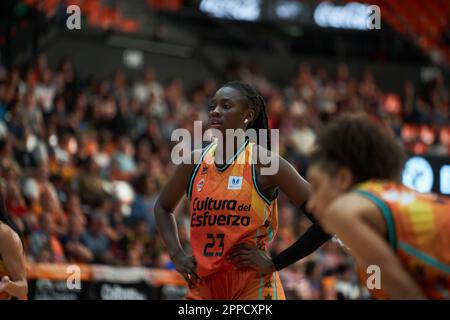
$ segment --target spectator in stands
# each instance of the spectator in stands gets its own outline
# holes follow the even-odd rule
[[[164,90],[161,84],[157,80],[156,71],[152,69],[148,69],[144,71],[144,76],[142,81],[137,81],[134,86],[133,91],[133,95],[134,99],[136,99],[141,103],[147,103],[151,101],[155,104],[159,105],[163,104],[164,96]]]
[[[112,250],[112,245],[111,241],[107,235],[106,230],[108,225],[108,221],[105,215],[101,212],[96,212],[91,218],[90,222],[90,226],[87,231],[81,235],[81,243],[89,249],[92,253],[94,257],[93,262],[96,263],[111,264],[115,264],[118,262],[113,255]]]
[[[32,233],[29,238],[29,247],[26,251],[31,253],[32,259],[38,262],[54,262],[61,263],[67,261],[64,253],[64,249],[58,238],[53,215],[50,213],[44,212],[39,219],[39,223],[40,229]]]
[[[154,178],[152,178],[149,174],[145,173],[137,178],[134,184],[134,188],[136,192],[136,195],[133,203],[131,207],[131,214],[129,218],[131,223],[135,223],[140,220],[143,220],[147,222],[148,228],[147,232],[152,235],[154,235],[156,231],[156,227],[154,213],[154,208],[157,198],[157,184]]]
[[[131,230],[124,236],[120,242],[120,246],[123,251],[126,255],[126,264],[132,266],[136,266],[136,261],[139,261],[141,266],[145,266],[149,267],[153,266],[153,262],[155,247],[154,241],[148,232],[149,227],[146,219],[140,219],[135,221]]]
[[[124,180],[128,181],[132,180],[137,172],[137,166],[134,158],[135,154],[135,148],[130,139],[125,136],[119,138],[118,146],[116,151],[112,158],[112,162],[111,175],[114,180]]]
[[[74,214],[69,217],[69,226],[67,235],[62,236],[61,241],[65,251],[68,262],[75,263],[88,263],[94,261],[94,256],[91,250],[87,246],[82,243],[82,236],[87,232],[85,227],[86,221],[85,217],[77,214]]]
[[[41,81],[37,82],[36,88],[34,92],[34,98],[37,102],[38,106],[40,107],[44,114],[48,114],[52,111],[53,107],[53,103],[54,97],[56,93],[56,89],[52,81],[53,77],[51,70],[46,68],[41,71]]]
[[[79,175],[78,180],[78,193],[82,202],[92,206],[95,206],[99,204],[104,200],[111,196],[111,185],[100,176],[100,169],[96,162],[94,158],[90,157],[83,161],[83,167]]]

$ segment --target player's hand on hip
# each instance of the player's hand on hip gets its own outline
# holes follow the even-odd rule
[[[195,257],[184,254],[180,254],[173,257],[172,260],[176,267],[176,269],[184,278],[188,284],[190,288],[195,286],[201,282],[201,278],[196,274],[196,266]]]
[[[11,281],[9,277],[8,276],[4,276],[1,278],[0,285],[0,293],[5,291],[6,289],[9,285]]]
[[[237,269],[248,267],[252,268],[262,273],[272,273],[276,271],[275,267],[271,259],[266,251],[260,249],[254,245],[246,243],[236,245],[228,256],[228,260],[235,265]]]

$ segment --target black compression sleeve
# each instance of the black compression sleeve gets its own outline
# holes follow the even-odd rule
[[[306,213],[306,210],[302,206],[302,210],[307,216],[314,224],[304,233],[302,235],[297,241],[274,258],[273,259],[273,263],[277,271],[278,271],[294,263],[307,256],[313,252],[321,246],[332,237],[325,232],[322,228],[310,214]]]

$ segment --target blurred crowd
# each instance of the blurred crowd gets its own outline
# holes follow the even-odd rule
[[[160,189],[173,172],[174,166],[170,159],[172,130],[182,127],[193,131],[193,120],[207,120],[207,103],[221,84],[209,79],[188,91],[180,78],[161,83],[153,69],[145,70],[139,80],[131,82],[120,69],[109,79],[102,80],[94,79],[80,80],[70,60],[62,59],[56,69],[49,68],[46,56],[42,54],[26,68],[8,70],[0,65],[0,184],[8,211],[23,234],[28,261],[37,262],[89,263],[128,266],[142,266],[158,268],[174,268],[157,234],[153,210]],[[293,74],[291,82],[284,86],[271,82],[257,66],[239,63],[230,65],[226,73],[229,79],[240,79],[254,85],[265,98],[271,127],[280,129],[280,153],[304,175],[308,164],[308,156],[314,145],[317,130],[332,117],[342,112],[365,113],[384,126],[414,151],[449,155],[448,143],[438,134],[425,148],[416,148],[415,142],[406,139],[405,128],[425,125],[433,130],[450,125],[449,89],[445,89],[443,77],[439,74],[422,88],[416,88],[410,81],[405,81],[403,92],[384,94],[370,70],[358,75],[350,74],[348,66],[341,64],[331,73],[324,68],[313,69],[304,63]],[[367,297],[358,285],[354,264],[336,238],[305,259],[280,273],[289,299],[334,299]],[[310,224],[281,194],[279,200],[280,229],[278,235],[269,249],[274,255],[289,246]],[[176,209],[181,241],[189,251],[189,215],[185,199]]]

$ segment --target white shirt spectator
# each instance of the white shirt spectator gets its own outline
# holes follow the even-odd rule
[[[55,94],[56,91],[54,86],[52,85],[38,84],[34,92],[34,96],[37,102],[41,102],[43,109],[44,112],[48,112],[52,111],[53,107],[53,101]]]

